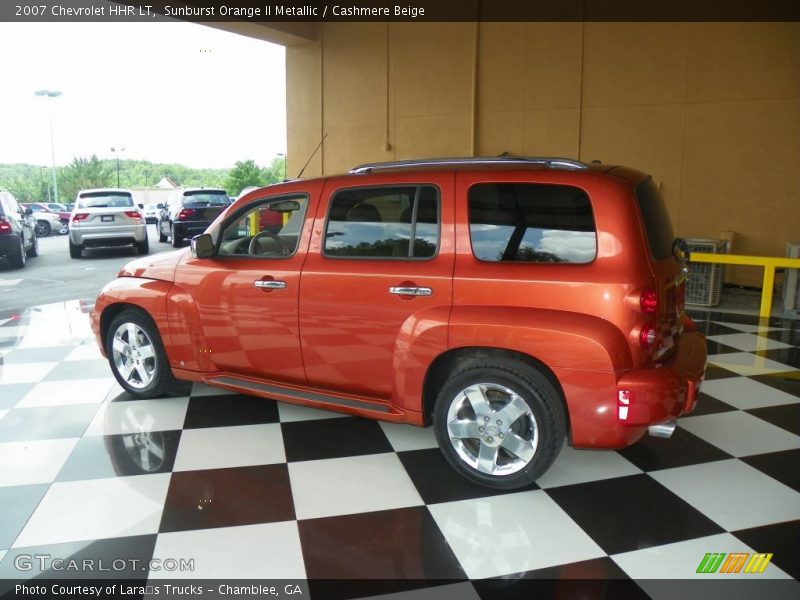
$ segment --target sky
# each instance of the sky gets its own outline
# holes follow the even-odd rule
[[[56,165],[67,165],[75,157],[115,158],[110,147],[125,147],[119,158],[181,164],[197,168],[228,168],[239,160],[252,159],[264,166],[286,150],[284,47],[199,25],[180,22],[144,23],[4,23],[0,23],[0,163],[51,164],[48,101],[52,106]],[[61,91],[58,98],[37,97],[33,92],[43,89]]]

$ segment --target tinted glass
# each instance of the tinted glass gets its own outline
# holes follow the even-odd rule
[[[229,203],[229,198],[224,191],[202,190],[197,191],[188,191],[183,194],[183,206],[204,205],[208,205],[227,206]]]
[[[255,206],[226,226],[222,233],[219,251],[219,256],[255,256],[265,258],[277,258],[291,256],[296,251],[308,202],[306,195],[269,200]],[[290,201],[294,201],[298,207],[294,210],[286,210],[292,206]],[[275,210],[276,206],[283,210]]]
[[[636,195],[647,235],[650,252],[653,259],[660,260],[670,257],[673,253],[672,246],[675,238],[670,218],[664,202],[652,178],[648,178],[637,186]]]
[[[438,191],[430,186],[408,186],[377,188],[355,189],[340,191],[332,199],[326,232],[324,252],[329,256],[379,258],[429,258],[435,255],[438,247],[439,226]]]
[[[503,183],[474,185],[469,192],[469,209],[470,231],[473,253],[479,260],[554,263],[589,263],[596,257],[596,233],[594,219],[589,198],[582,190],[569,186],[537,184],[520,184]]]
[[[133,199],[130,193],[122,192],[89,192],[80,194],[77,203],[77,208],[97,208],[120,207],[134,207]]]

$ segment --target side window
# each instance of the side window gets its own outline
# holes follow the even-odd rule
[[[362,258],[402,258],[423,259],[433,257],[437,252],[439,241],[439,196],[437,188],[430,186],[396,186],[391,187],[347,189],[337,192],[331,200],[325,236],[324,254],[333,257]]]
[[[592,262],[596,256],[596,230],[590,200],[583,190],[570,186],[545,184],[494,183],[473,185],[468,194],[470,235],[473,253],[479,259],[485,261],[552,263],[570,263],[579,264]]]
[[[304,195],[268,199],[255,205],[251,205],[248,210],[235,216],[235,220],[228,223],[221,233],[218,256],[252,256],[276,258],[291,256],[296,252],[309,199]]]

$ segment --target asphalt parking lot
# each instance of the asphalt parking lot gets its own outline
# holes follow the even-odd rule
[[[70,259],[67,235],[52,235],[39,239],[39,256],[28,259],[27,265],[21,269],[11,269],[4,260],[0,259],[0,313],[21,310],[39,305],[78,299],[94,300],[101,289],[107,282],[115,278],[119,270],[123,265],[139,256],[133,247],[88,249],[82,259]],[[158,242],[155,224],[148,227],[151,255],[173,250],[171,244]]]

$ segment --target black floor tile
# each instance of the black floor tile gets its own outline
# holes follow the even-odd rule
[[[673,493],[645,474],[594,482],[567,486],[544,490],[589,536],[609,554],[631,551],[723,532],[720,527]]]
[[[143,433],[84,437],[79,440],[57,477],[57,481],[83,480],[89,479],[170,472],[173,467],[180,439],[181,431],[154,431]]]
[[[498,495],[510,492],[475,485],[457,473],[455,469],[447,463],[441,451],[437,448],[422,450],[399,452],[398,456],[425,503],[432,504]],[[522,489],[526,490],[536,490],[540,487],[534,483]],[[512,490],[516,492],[523,490]]]
[[[99,407],[96,403],[75,405],[50,407],[24,408],[18,408],[10,411],[0,422],[0,442],[65,438],[80,437],[95,415]]]
[[[736,329],[710,321],[703,322],[696,322],[699,331],[707,336],[728,334],[737,333],[742,333],[741,330]]]
[[[800,346],[800,321],[796,321],[792,328],[765,332],[764,335],[770,339],[795,346]]]
[[[47,484],[0,487],[0,503],[2,517],[0,517],[0,549],[9,548],[36,508],[49,487]]]
[[[288,470],[285,464],[257,466],[178,472],[172,474],[160,526],[160,532],[168,532],[294,520],[295,515]]]
[[[377,421],[353,417],[291,422],[281,424],[287,462],[310,460],[316,460],[390,452],[394,451]]]
[[[413,507],[299,521],[298,526],[308,579],[412,579],[416,580],[439,579],[466,579],[456,558],[426,507]]]
[[[795,369],[800,369],[800,348],[796,347],[786,348],[758,351],[756,354],[763,357],[783,364]]]
[[[742,350],[726,345],[723,343],[711,340],[707,340],[707,354],[710,355],[723,354],[738,353]]]
[[[738,409],[724,402],[702,392],[700,392],[694,409],[691,414],[691,416],[695,416],[720,413],[733,411]]]
[[[0,409],[11,409],[26,395],[32,390],[36,383],[32,383],[0,384]]]
[[[786,522],[731,532],[758,553],[774,553],[771,562],[796,579],[800,579],[800,520]]]
[[[765,473],[775,479],[799,492],[800,492],[800,449],[795,449],[771,453],[762,454],[741,458],[742,461]]]
[[[90,541],[74,542],[14,549],[10,550],[0,563],[0,580],[10,578],[21,578],[21,572],[14,566],[19,557],[27,566],[29,556],[31,568],[24,573],[24,578],[49,579],[130,579],[143,580],[147,578],[149,561],[152,559],[157,536],[153,534]],[[57,559],[62,559],[61,563],[53,563]]]
[[[747,412],[786,430],[796,435],[800,436],[800,403],[792,404],[754,409],[747,410]]]
[[[800,398],[800,372],[796,371],[789,371],[752,376],[750,378],[769,386],[793,395]]]
[[[240,394],[229,395],[205,396],[194,397],[190,399],[184,424],[184,429],[232,426],[271,423],[279,423],[279,417],[276,401]]]
[[[723,451],[680,427],[677,426],[671,438],[667,439],[650,436],[643,437],[635,445],[616,451],[643,471],[651,471],[697,464],[732,458],[729,454]]]
[[[705,380],[711,380],[727,378],[734,377],[740,377],[741,375],[732,371],[723,368],[712,364],[707,364],[705,374]]]

